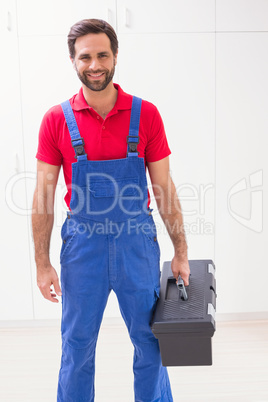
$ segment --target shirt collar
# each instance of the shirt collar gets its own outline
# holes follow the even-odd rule
[[[113,83],[114,87],[118,90],[117,100],[114,107],[115,110],[127,110],[131,109],[132,103],[132,96],[124,92],[121,87],[117,84]],[[91,108],[87,103],[84,97],[82,86],[80,90],[80,91],[70,99],[70,102],[73,110],[78,111],[80,111],[86,109],[91,109]]]

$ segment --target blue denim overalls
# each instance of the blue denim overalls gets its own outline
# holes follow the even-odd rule
[[[83,146],[85,141],[81,138],[69,101],[63,103],[62,107],[78,162],[72,164],[72,192],[70,208],[62,228],[61,271],[62,301],[62,355],[58,386],[57,402],[94,402],[95,348],[104,310],[111,290],[116,293],[122,316],[127,326],[130,337],[134,347],[134,358],[133,362],[135,402],[166,402],[173,401],[166,367],[162,367],[158,342],[151,331],[150,322],[159,292],[159,262],[160,252],[156,236],[156,230],[151,212],[147,207],[148,197],[144,159],[138,157],[139,127],[141,99],[133,97],[129,134],[126,142],[127,154],[125,159],[93,161],[88,161]]]

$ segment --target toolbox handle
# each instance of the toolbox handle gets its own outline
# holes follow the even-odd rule
[[[177,285],[180,292],[181,292],[182,296],[182,300],[187,301],[188,299],[187,291],[186,290],[183,279],[179,275]]]

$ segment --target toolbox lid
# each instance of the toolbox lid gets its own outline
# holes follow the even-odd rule
[[[213,337],[215,330],[215,322],[212,318],[210,321],[206,320],[201,321],[200,319],[194,320],[183,320],[153,321],[152,326],[152,330],[154,334],[180,334],[180,336],[200,336]]]
[[[216,284],[215,279],[215,267],[212,260],[189,260],[191,274],[189,284],[186,288],[188,299],[183,301],[175,279],[172,273],[170,261],[165,262],[162,269],[160,295],[152,321],[151,326],[154,334],[180,334],[180,336],[213,336],[215,329]]]

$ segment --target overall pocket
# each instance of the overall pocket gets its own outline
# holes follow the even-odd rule
[[[61,232],[62,245],[60,255],[60,260],[61,264],[63,260],[67,253],[68,248],[69,249],[72,242],[77,233],[78,228],[78,224],[77,223],[74,219],[70,217],[70,218],[67,217],[62,227]]]
[[[92,178],[88,181],[86,207],[86,213],[92,216],[98,216],[104,219],[107,217],[117,219],[126,215],[126,219],[134,215],[140,210],[143,202],[143,194],[142,190],[139,186],[139,182],[138,178],[131,178],[114,179],[105,177],[101,179]]]
[[[159,261],[160,257],[160,249],[159,244],[157,238],[157,232],[155,224],[153,219],[150,215],[147,220],[140,225],[141,230],[144,235],[145,240],[149,243],[151,248],[152,248],[153,252],[156,256]]]

